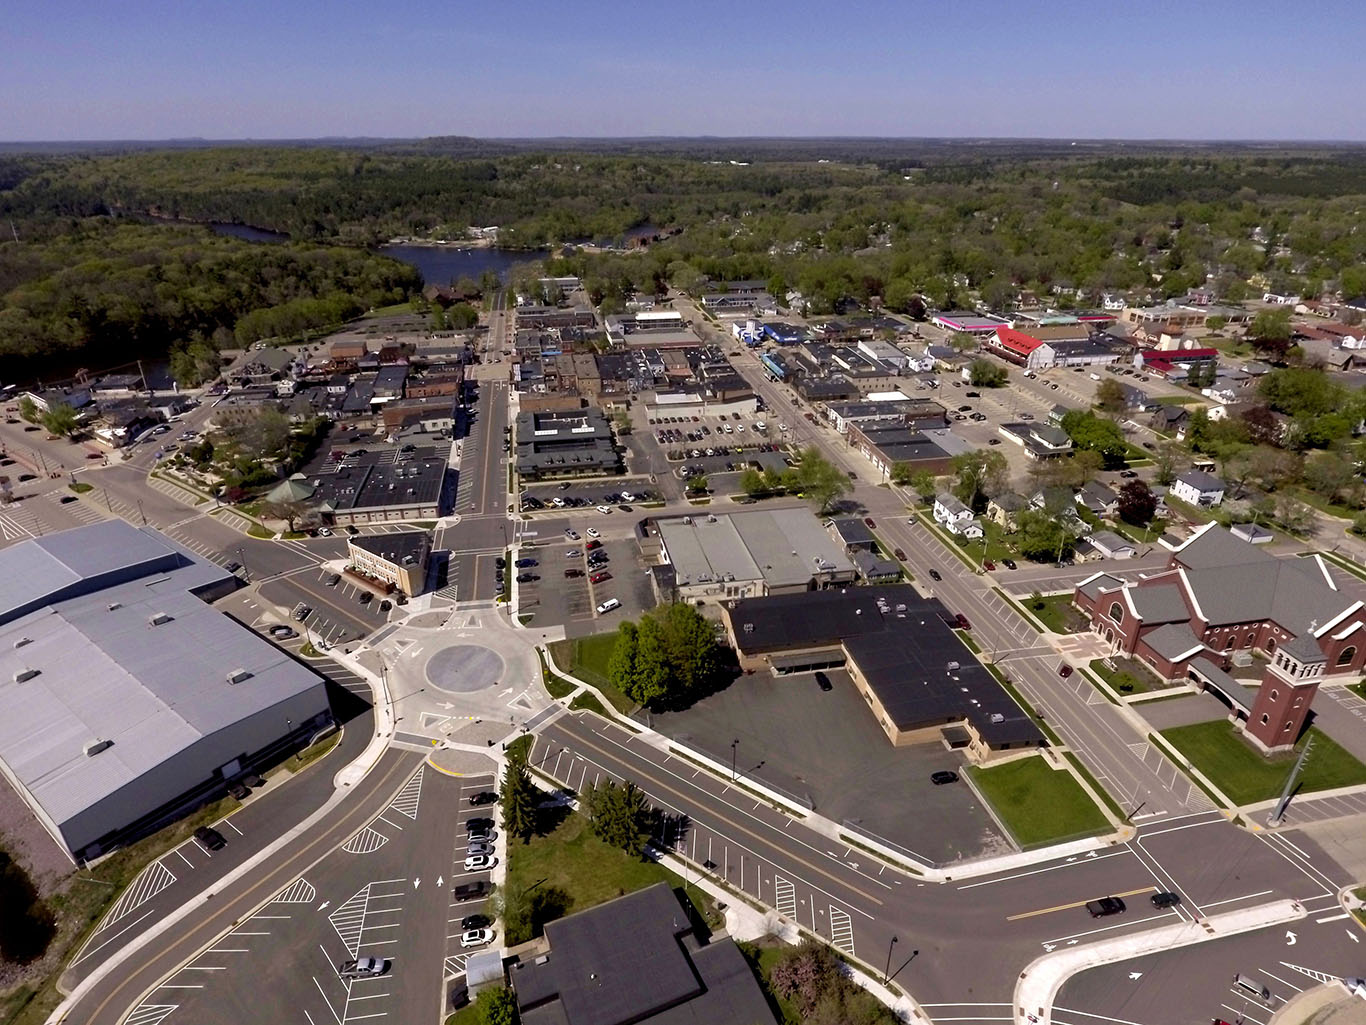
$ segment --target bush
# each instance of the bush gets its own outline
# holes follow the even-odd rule
[[[0,929],[0,960],[26,965],[42,956],[56,933],[55,917],[50,909],[40,897],[27,872],[4,851],[0,849],[0,907],[3,911],[3,925]]]

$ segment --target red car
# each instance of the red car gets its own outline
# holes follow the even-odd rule
[[[967,630],[971,630],[971,626],[966,617],[963,614],[959,613],[955,615],[956,625],[958,629]]]
[[[1073,668],[1070,664],[1063,663],[1058,670],[1060,677],[1066,678],[1073,674]]]
[[[984,566],[985,570],[990,571],[996,570],[996,564],[991,560],[984,560]]]
[[[597,584],[610,580],[612,577],[611,573],[607,571],[603,571],[595,574],[590,577],[590,582]]]
[[[602,544],[600,540],[593,539],[586,542],[585,547],[586,550],[591,551],[595,550],[601,547]]]
[[[870,529],[875,528],[875,521],[870,517],[866,517],[864,520],[864,524]]]

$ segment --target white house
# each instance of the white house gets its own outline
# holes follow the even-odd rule
[[[1189,504],[1204,507],[1215,507],[1223,502],[1226,485],[1222,480],[1205,471],[1191,470],[1179,476],[1169,488],[1172,496]]]
[[[908,354],[906,366],[907,370],[912,373],[927,373],[933,371],[937,364],[936,357],[927,351],[922,353],[912,353]]]
[[[952,533],[956,534],[962,533],[964,528],[973,522],[973,513],[968,507],[954,496],[948,493],[941,493],[936,495],[933,511],[934,519]]]
[[[1136,555],[1136,550],[1133,544],[1114,532],[1102,530],[1094,532],[1086,539],[1101,558],[1123,559],[1130,559]]]

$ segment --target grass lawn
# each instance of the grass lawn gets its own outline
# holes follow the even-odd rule
[[[529,844],[508,842],[508,874],[505,888],[510,895],[526,893],[529,903],[531,936],[508,935],[504,941],[511,946],[540,934],[545,923],[662,881],[681,889],[684,881],[654,861],[642,861],[606,844],[593,835],[588,819],[579,813],[569,813],[545,835],[533,836]],[[689,887],[688,894],[701,917],[712,914],[711,923],[719,921],[705,893]]]
[[[1027,849],[1109,830],[1110,822],[1069,772],[1052,769],[1040,754],[995,766],[967,768],[974,782],[1021,847]]]
[[[1044,597],[1021,599],[1021,604],[1040,620],[1050,631],[1062,634],[1083,632],[1090,628],[1086,618],[1071,605],[1072,593]]]
[[[1349,689],[1359,697],[1366,699],[1366,680],[1365,680],[1349,686]]]
[[[1017,551],[1010,543],[1002,527],[993,522],[983,520],[984,538],[986,543],[985,558],[998,563],[1003,559],[1016,557]],[[983,539],[972,540],[954,534],[953,539],[964,554],[970,558],[975,566],[981,566],[983,555]]]
[[[78,494],[86,493],[93,490],[93,485],[82,482],[68,484],[69,489]]]
[[[588,710],[607,718],[611,718],[607,710],[597,698],[591,692],[583,691],[574,697],[569,706],[572,711]]]
[[[1366,766],[1314,727],[1310,729],[1297,747],[1296,752],[1267,758],[1256,751],[1250,743],[1234,733],[1231,724],[1220,720],[1167,729],[1160,734],[1167,740],[1234,802],[1241,805],[1278,797],[1300,748],[1308,737],[1314,738],[1314,748],[1305,763],[1298,786],[1301,791],[1310,792],[1366,783]]]
[[[554,642],[550,646],[557,665],[565,667],[566,671],[598,688],[617,710],[628,715],[637,706],[608,680],[607,667],[617,636],[617,631],[562,641]]]
[[[1115,668],[1111,669],[1103,658],[1090,662],[1091,669],[1121,694],[1142,693],[1165,688],[1163,682],[1137,661],[1120,657],[1109,660],[1114,663]]]
[[[1141,527],[1121,521],[1116,521],[1114,525],[1115,531],[1137,543],[1154,543],[1166,529],[1166,520],[1160,517],[1154,519],[1145,527]]]

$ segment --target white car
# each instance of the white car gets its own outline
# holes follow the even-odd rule
[[[743,424],[738,424],[735,429],[737,433],[745,433],[745,428]]]
[[[464,866],[465,871],[470,872],[488,870],[494,867],[497,863],[497,859],[489,854],[471,854],[465,859]]]
[[[318,536],[323,537],[330,537],[334,534],[331,529],[327,527],[319,527],[317,531]]]
[[[600,532],[595,528],[588,527],[586,531],[588,538],[597,539],[600,537]]]
[[[495,849],[490,844],[470,839],[468,842],[467,855],[492,855]]]
[[[598,505],[596,508],[600,513],[605,514],[610,514],[612,511],[611,507],[604,505]]]
[[[566,503],[564,499],[559,496],[557,496],[552,499],[552,503],[555,507],[560,508],[564,507]]]
[[[637,498],[631,493],[621,493],[621,501],[624,503],[629,503],[637,501]]]
[[[780,432],[787,432],[789,428],[785,423],[780,423],[779,428]]]
[[[490,928],[479,928],[467,930],[463,933],[461,939],[462,948],[469,948],[483,946],[491,942],[495,935],[494,930]]]
[[[468,835],[467,842],[474,844],[492,844],[498,835],[496,830],[475,831]]]

